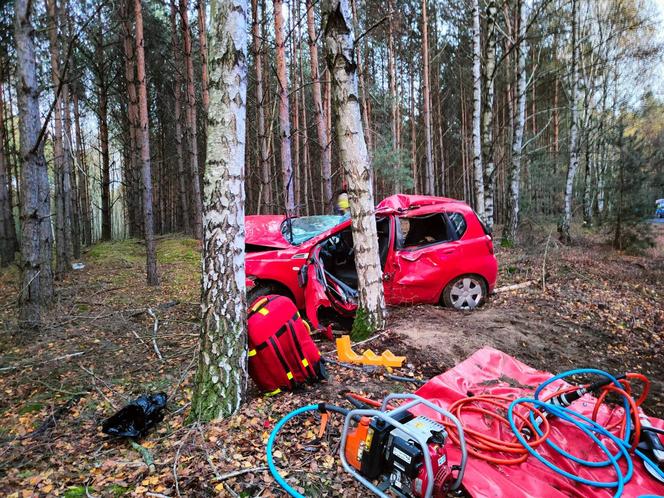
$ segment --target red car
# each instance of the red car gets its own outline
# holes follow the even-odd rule
[[[497,265],[491,236],[472,209],[464,202],[447,198],[399,194],[386,198],[376,208],[379,253],[382,265],[385,297],[388,305],[439,303],[459,309],[472,309],[482,304],[495,287],[497,275]],[[352,317],[357,303],[357,280],[350,220],[347,216],[310,216],[288,219],[284,216],[270,215],[258,215],[246,217],[246,264],[248,301],[270,293],[286,295],[293,299],[300,309],[305,309],[309,319],[317,329],[323,313],[330,310],[347,317]]]

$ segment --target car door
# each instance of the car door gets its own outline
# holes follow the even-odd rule
[[[387,303],[394,304],[437,303],[444,286],[455,273],[455,268],[459,265],[463,250],[463,242],[459,240],[457,233],[446,214],[438,212],[420,216],[395,216],[396,234],[394,248],[391,256],[388,260],[384,274],[384,285]]]

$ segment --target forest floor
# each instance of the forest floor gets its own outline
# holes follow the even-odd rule
[[[14,269],[0,273],[0,495],[13,497],[44,496],[84,497],[89,496],[280,496],[266,468],[265,446],[270,429],[286,412],[311,402],[324,401],[345,404],[340,394],[349,389],[378,399],[387,393],[412,389],[378,374],[368,374],[330,364],[331,379],[299,393],[264,398],[252,386],[248,401],[235,418],[203,425],[187,423],[196,358],[198,331],[199,266],[197,241],[172,237],[159,239],[158,255],[162,286],[150,289],[144,285],[144,246],[136,240],[98,244],[84,254],[85,267],[57,283],[57,301],[45,317],[46,325],[38,335],[18,334],[15,324],[18,276]],[[429,305],[392,309],[389,330],[368,344],[375,349],[390,348],[395,354],[408,356],[408,366],[394,373],[427,379],[448,369],[482,346],[493,346],[534,367],[556,372],[575,366],[599,366],[617,372],[628,370],[646,373],[654,382],[646,408],[650,414],[664,417],[664,225],[653,225],[659,244],[643,256],[619,254],[604,244],[602,234],[578,231],[574,247],[559,246],[550,227],[532,227],[522,244],[530,249],[498,249],[501,286],[534,280],[531,286],[497,294],[477,312],[460,313]],[[308,496],[364,496],[342,469],[338,457],[339,420],[335,420],[327,437],[316,439],[317,422],[311,417],[285,428],[277,444],[276,461]],[[99,431],[103,420],[140,393],[165,391],[169,398],[167,417],[141,443],[153,460],[151,467],[129,441],[108,438]],[[333,343],[319,344],[325,355],[333,354]],[[153,346],[154,315],[160,321]]]

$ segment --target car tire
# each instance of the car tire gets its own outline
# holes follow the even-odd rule
[[[275,286],[268,284],[261,283],[257,283],[257,285],[253,288],[247,292],[247,306],[249,306],[259,298],[265,296],[273,294],[282,294],[284,293],[279,291]]]
[[[442,295],[442,302],[447,307],[463,311],[469,311],[474,309],[483,305],[486,300],[488,293],[487,285],[484,279],[477,275],[462,275],[452,280],[444,289]]]

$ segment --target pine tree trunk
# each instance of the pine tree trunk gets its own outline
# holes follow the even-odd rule
[[[144,232],[146,247],[146,262],[147,284],[151,286],[159,285],[154,234],[153,205],[153,195],[151,165],[149,123],[145,67],[143,25],[141,0],[135,0],[134,9],[135,16],[136,58],[140,136],[140,148],[143,191],[143,202]]]
[[[494,156],[493,109],[494,105],[495,89],[496,45],[496,17],[497,11],[496,0],[489,0],[486,8],[487,18],[486,50],[485,63],[485,87],[484,110],[482,122],[482,136],[484,159],[484,191],[485,219],[487,228],[492,231],[494,220],[495,170]]]
[[[4,98],[0,87],[0,266],[6,266],[13,262],[15,253],[18,248],[18,244],[15,227],[11,194],[11,184],[12,180],[9,165],[9,153],[8,142],[5,131],[4,108]]]
[[[102,172],[101,179],[101,241],[110,241],[112,236],[112,229],[110,195],[110,165],[109,144],[108,121],[108,85],[104,62],[104,44],[101,14],[100,12],[98,20],[100,27],[95,42],[97,71],[96,78],[97,79],[99,132],[99,148],[101,156],[101,168]]]
[[[485,211],[484,188],[484,173],[482,165],[481,124],[481,117],[482,107],[481,96],[482,90],[481,67],[481,40],[480,19],[479,0],[473,0],[473,29],[472,33],[473,39],[473,106],[472,129],[472,142],[474,201],[475,210],[482,220],[486,220]]]
[[[194,236],[198,239],[202,239],[203,234],[202,219],[202,202],[200,184],[198,151],[197,134],[197,124],[194,79],[191,35],[187,7],[188,0],[179,0],[180,14],[183,37],[184,59],[186,71],[186,109],[187,133],[190,156],[190,177],[192,189],[193,221]]]
[[[263,86],[263,56],[261,26],[258,5],[258,0],[252,0],[252,43],[256,76],[257,135],[258,141],[259,164],[260,178],[261,183],[260,190],[261,199],[257,208],[259,215],[262,211],[264,205],[268,213],[273,206],[273,202],[271,192],[271,180],[267,132],[265,118],[265,94]]]
[[[332,205],[333,199],[331,157],[331,144],[328,138],[329,134],[323,108],[319,70],[317,38],[315,30],[314,11],[314,4],[313,0],[306,0],[307,16],[307,26],[308,30],[312,84],[312,94],[314,106],[314,119],[316,123],[316,127],[318,142],[320,149],[323,203],[326,213]]]
[[[398,119],[398,110],[397,81],[394,47],[394,37],[393,18],[395,14],[394,9],[393,0],[388,0],[388,9],[390,17],[388,21],[388,75],[390,98],[390,109],[391,117],[390,121],[391,129],[391,145],[396,157],[399,157],[399,142]],[[400,167],[400,161],[395,161],[393,176],[393,192],[396,193],[401,190],[398,167]]]
[[[181,64],[177,29],[175,0],[170,0],[170,18],[172,33],[172,50],[174,62],[176,67],[174,77],[174,100],[175,104],[174,115],[176,149],[179,192],[179,201],[181,209],[182,228],[185,233],[191,234],[191,224],[190,205],[186,180],[187,176],[185,172],[182,141],[182,111],[181,96],[182,98]]]
[[[358,309],[353,327],[356,332],[371,332],[385,327],[386,313],[382,282],[382,273],[378,251],[378,242],[371,181],[372,175],[367,148],[364,138],[359,102],[352,18],[348,0],[326,0],[323,18],[327,63],[332,81],[333,102],[340,161],[348,184],[353,239],[355,250],[355,261],[358,277],[359,298]]]
[[[527,48],[525,40],[526,31],[525,0],[519,0],[519,20],[517,62],[517,73],[516,94],[518,100],[512,146],[512,163],[509,175],[509,187],[507,219],[503,233],[503,243],[510,245],[515,243],[519,221],[521,168],[523,155],[523,138],[525,123],[526,93],[526,66]]]
[[[285,47],[286,29],[284,22],[283,11],[284,5],[283,0],[273,0],[273,5],[275,28],[276,60],[279,101],[280,152],[285,209],[288,216],[295,215],[294,179],[291,150],[291,135],[289,91],[286,63],[286,51]]]
[[[199,0],[197,3],[197,9],[199,33],[199,45],[201,65],[201,91],[203,107],[206,118],[209,107],[209,86],[208,65],[207,28],[205,6],[205,0]]]
[[[300,156],[300,122],[298,90],[293,90],[293,101],[292,118],[293,128],[292,132],[293,140],[293,157],[294,187],[295,207],[296,215],[300,216],[301,210],[301,191],[302,187],[301,183]],[[291,11],[289,17],[289,29],[291,41],[291,78],[294,88],[298,89],[302,89],[302,82],[298,80],[297,63],[299,56],[301,40],[301,36],[299,28],[299,16],[298,12],[299,2],[293,2]]]
[[[22,195],[21,200],[21,262],[22,282],[19,296],[20,314],[20,322],[33,328],[40,324],[42,307],[50,302],[53,296],[53,276],[51,266],[51,246],[52,242],[49,181],[47,167],[39,134],[42,126],[39,107],[39,87],[35,60],[34,29],[31,23],[30,1],[24,0],[14,0],[15,22],[14,27],[18,80],[17,91],[18,97]]]
[[[245,193],[244,189],[245,167],[247,72],[247,0],[220,0],[211,20],[212,33],[210,51],[210,104],[206,176],[205,181],[205,232],[203,249],[202,302],[202,323],[200,353],[192,403],[192,417],[199,420],[211,420],[225,417],[237,412],[244,398],[247,385],[247,359],[246,314],[244,212]]]
[[[567,244],[571,243],[571,238],[570,229],[572,214],[573,191],[574,181],[579,163],[578,126],[578,107],[577,103],[579,82],[578,67],[579,55],[577,5],[578,0],[572,0],[572,42],[571,79],[570,104],[571,108],[569,142],[569,160],[564,193],[564,207],[563,216],[558,226],[559,236],[562,243]]]
[[[413,184],[412,191],[415,194],[419,193],[418,184],[417,152],[417,136],[416,129],[415,106],[414,75],[414,70],[411,68],[410,79],[410,112],[409,116],[411,128],[411,158],[412,180]]]
[[[431,101],[430,95],[429,70],[429,55],[428,32],[427,0],[422,0],[422,52],[423,64],[422,85],[423,113],[425,132],[425,149],[426,153],[424,191],[425,195],[435,195],[434,167],[433,162],[433,144],[430,105]]]
[[[77,154],[79,165],[78,184],[80,196],[81,221],[82,231],[82,240],[85,245],[92,245],[92,224],[91,205],[88,182],[88,170],[85,145],[81,131],[79,105],[77,92],[74,92],[72,100],[73,104],[74,121],[74,125],[77,147]]]
[[[46,0],[48,19],[49,42],[51,69],[51,76],[56,97],[53,114],[54,128],[53,142],[54,152],[54,167],[56,222],[55,238],[56,242],[56,274],[65,274],[71,270],[72,243],[71,208],[70,159],[67,155],[68,149],[64,147],[62,118],[63,100],[61,91],[60,52],[58,40],[57,15],[57,8],[54,0]]]

